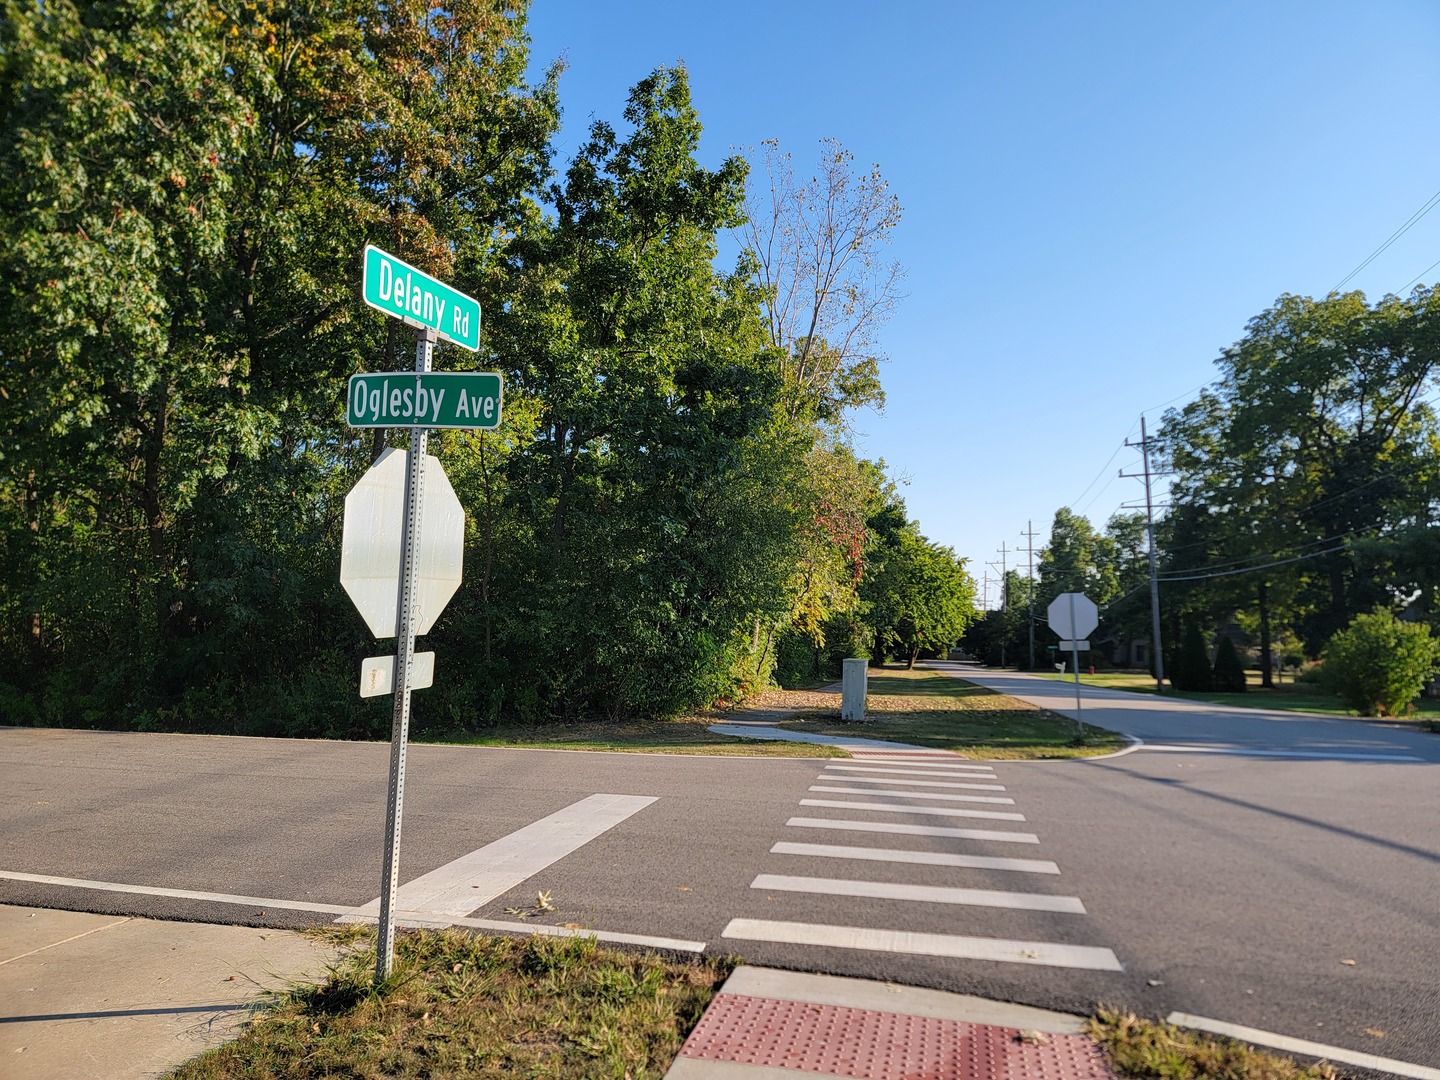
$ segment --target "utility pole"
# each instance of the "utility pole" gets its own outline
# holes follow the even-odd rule
[[[1035,670],[1035,619],[1034,608],[1035,592],[1034,569],[1034,539],[1033,520],[1027,522],[1027,530],[1025,534],[1028,542],[1027,552],[1029,557],[1028,570],[1029,586],[1028,590],[1029,603],[1028,607],[1029,633],[1029,670]]]
[[[1008,581],[1007,574],[1008,564],[1007,560],[1008,552],[1007,542],[1002,542],[1002,546],[999,550],[1002,556],[1000,567],[1001,571],[1000,583],[1001,597],[1001,616],[1000,625],[1001,629],[1000,638],[1001,667],[1005,667],[1005,656],[1007,629],[1006,622],[1006,615],[1008,611]]]
[[[1147,527],[1152,625],[1152,658],[1156,681],[1156,693],[1163,693],[1164,671],[1161,637],[1158,583],[1158,568],[1151,482],[1150,453],[1151,441],[1148,437],[1145,416],[1141,416],[1141,439],[1137,442],[1125,441],[1125,445],[1140,448],[1142,452]],[[1134,477],[1138,474],[1128,474],[1121,470],[1119,475],[1123,477]]]

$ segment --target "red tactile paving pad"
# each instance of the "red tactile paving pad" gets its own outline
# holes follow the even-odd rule
[[[681,1049],[682,1056],[872,1080],[1115,1080],[1096,1045],[1086,1036],[1057,1034],[1029,1035],[1018,1029],[852,1008],[719,993]]]

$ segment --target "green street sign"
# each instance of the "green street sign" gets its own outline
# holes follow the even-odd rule
[[[357,374],[350,377],[347,400],[347,423],[353,427],[401,427],[414,426],[430,428],[494,429],[500,424],[503,386],[503,375],[493,372],[435,372],[421,373],[387,372]]]
[[[471,351],[477,351],[479,346],[480,306],[477,301],[372,245],[367,245],[364,254],[363,298],[368,305],[417,327],[434,329],[442,337]]]

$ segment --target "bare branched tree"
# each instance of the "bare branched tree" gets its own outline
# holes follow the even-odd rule
[[[793,419],[808,416],[832,426],[843,426],[846,412],[866,405],[883,406],[875,332],[894,309],[903,272],[898,262],[881,260],[881,254],[901,216],[901,207],[876,165],[867,173],[855,173],[853,156],[835,139],[823,139],[815,174],[807,181],[797,181],[790,156],[773,140],[764,142],[752,170],[742,241],[753,257],[756,280],[765,295],[770,341],[778,352],[789,395],[788,408]]]

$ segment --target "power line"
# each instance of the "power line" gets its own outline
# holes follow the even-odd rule
[[[1433,270],[1440,266],[1440,260],[1438,260],[1400,288],[1401,293],[1418,282]]]
[[[1225,577],[1267,569],[1325,555],[1337,553],[1344,550],[1344,544],[1336,547],[1256,566],[1233,569],[1211,574],[1207,574],[1184,577],[1163,577],[1159,580],[1165,582],[1178,582],[1202,580]]]
[[[1432,210],[1440,201],[1440,191],[1437,192],[1401,226],[1354,269],[1329,291],[1336,294],[1349,282],[1405,233]]]

